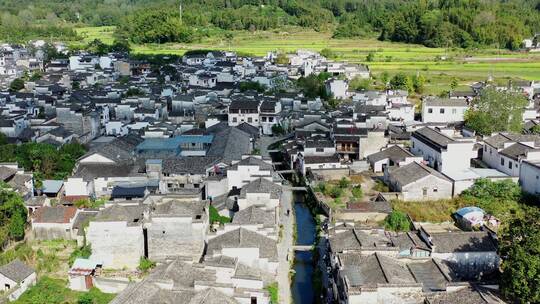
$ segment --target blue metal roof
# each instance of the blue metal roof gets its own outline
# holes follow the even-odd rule
[[[42,185],[42,191],[45,193],[58,193],[63,185],[64,181],[62,180],[43,180]]]
[[[464,207],[456,211],[456,215],[457,214],[463,217],[464,216],[469,213],[474,212],[480,212],[485,213],[484,210],[478,207],[472,206],[468,206],[470,207]]]
[[[213,139],[213,135],[180,135],[172,138],[150,138],[146,139],[136,147],[137,151],[150,150],[156,150],[171,151],[178,150],[180,145],[184,143],[196,143],[211,144]]]

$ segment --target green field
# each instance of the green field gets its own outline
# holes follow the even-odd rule
[[[195,43],[185,44],[172,43],[166,44],[149,44],[133,46],[134,53],[143,54],[168,54],[183,55],[187,50],[198,49],[216,49],[231,50],[247,54],[258,56],[266,55],[267,52],[276,50],[288,52],[304,49],[319,51],[326,48],[330,49],[337,54],[336,60],[366,63],[376,77],[385,70],[391,75],[400,71],[411,74],[416,73],[423,74],[428,80],[426,87],[428,93],[437,93],[444,90],[448,90],[452,78],[456,77],[462,87],[477,81],[485,80],[490,74],[499,82],[505,82],[510,79],[540,80],[540,53],[511,52],[506,50],[486,49],[472,51],[459,49],[429,48],[419,45],[378,41],[374,38],[370,39],[332,39],[330,34],[292,28],[286,32],[235,32],[232,40],[217,37],[205,38]],[[77,29],[78,34],[84,38],[82,44],[97,38],[107,43],[112,43],[114,27],[87,27]],[[373,62],[366,62],[366,57],[370,52],[375,54]]]

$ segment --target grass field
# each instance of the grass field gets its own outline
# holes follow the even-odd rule
[[[423,74],[428,80],[426,87],[427,93],[437,93],[450,88],[450,83],[455,76],[462,87],[474,82],[484,80],[491,74],[498,81],[505,82],[510,79],[540,80],[540,54],[536,53],[512,52],[506,50],[486,49],[470,51],[459,49],[429,48],[419,45],[387,42],[379,41],[374,38],[370,39],[332,39],[330,34],[292,28],[286,32],[235,32],[232,41],[217,37],[205,38],[198,42],[187,44],[172,43],[168,44],[156,44],[134,45],[133,49],[135,53],[144,54],[170,54],[181,55],[191,49],[214,49],[231,50],[247,54],[258,56],[266,55],[267,52],[276,50],[288,52],[304,49],[319,51],[326,48],[331,49],[336,55],[335,59],[368,64],[375,77],[386,71],[391,75],[400,71],[411,74],[416,73]],[[86,27],[77,29],[78,34],[83,37],[83,41],[78,44],[83,44],[97,38],[107,43],[112,43],[114,27]],[[370,53],[374,54],[374,62],[366,62],[366,56]]]

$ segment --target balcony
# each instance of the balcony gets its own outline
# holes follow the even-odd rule
[[[339,153],[344,153],[357,154],[359,152],[359,148],[353,147],[339,147],[335,150]]]

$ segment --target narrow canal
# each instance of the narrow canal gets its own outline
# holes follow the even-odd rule
[[[294,274],[291,283],[291,288],[292,300],[294,304],[309,304],[318,303],[316,300],[317,291],[314,285],[314,278],[316,274],[315,268],[316,264],[312,251],[296,251],[293,264]],[[293,196],[294,200],[294,212],[296,227],[296,245],[312,245],[316,243],[317,233],[317,227],[312,213],[309,207],[306,203],[306,194],[303,192],[295,192]],[[282,162],[283,160],[281,153],[270,153],[273,162]],[[279,170],[288,169],[286,165],[279,165],[275,167]],[[294,179],[289,173],[285,176],[292,184]]]
[[[293,268],[295,273],[292,282],[291,290],[294,304],[312,304],[316,302],[315,297],[318,293],[314,290],[313,281],[315,274],[315,263],[312,251],[295,251],[294,264]],[[296,245],[312,245],[316,243],[317,233],[317,227],[311,211],[305,202],[305,194],[296,192],[294,196],[295,203],[294,206],[294,212],[296,220]]]
[[[315,291],[313,287],[314,268],[313,253],[310,251],[295,251],[295,258],[293,268],[295,272],[292,282],[291,290],[293,299],[293,303],[298,304],[303,303],[310,304],[315,302]],[[316,226],[311,212],[304,202],[304,196],[299,193],[294,193],[295,205],[294,205],[296,220],[297,235],[296,244],[299,245],[314,245],[316,237]]]

